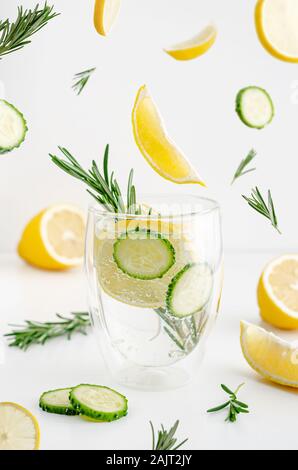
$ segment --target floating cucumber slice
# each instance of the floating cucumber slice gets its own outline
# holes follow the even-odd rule
[[[70,391],[71,393],[72,388],[65,388],[63,389],[59,389],[48,391],[42,394],[40,398],[39,405],[44,411],[52,413],[67,415],[75,415],[79,414],[72,405],[69,399]]]
[[[211,294],[213,283],[213,278],[211,269],[207,264],[195,263],[190,263],[185,266],[172,280],[168,288],[166,301],[168,312],[177,317],[182,318],[193,314],[201,310],[205,306],[209,299]]]
[[[250,86],[239,91],[236,98],[236,111],[243,123],[252,128],[261,129],[271,122],[274,116],[274,106],[271,98],[267,91],[261,88],[254,86]]]
[[[22,114],[11,104],[4,100],[0,100],[0,154],[6,153],[20,146],[23,141],[24,141],[27,130],[26,120]]]
[[[175,250],[172,244],[160,233],[147,230],[132,230],[120,235],[118,239],[114,244],[113,257],[119,269],[126,274],[131,277],[143,280],[151,280],[163,277],[166,272],[175,264]]]
[[[128,406],[126,397],[112,389],[102,386],[85,384],[81,384],[73,388],[70,393],[70,400],[75,410],[79,413],[95,420],[108,421],[114,421],[126,415]]]

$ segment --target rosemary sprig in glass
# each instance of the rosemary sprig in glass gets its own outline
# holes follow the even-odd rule
[[[29,9],[24,10],[22,6],[18,7],[18,14],[16,19],[13,23],[8,19],[4,20],[0,20],[0,58],[5,55],[15,52],[31,42],[31,37],[48,23],[50,20],[59,15],[59,14],[53,11],[54,6],[49,6],[46,1],[43,7],[40,8],[38,3],[33,10]]]
[[[93,159],[90,169],[86,171],[71,154],[65,147],[58,147],[65,158],[65,160],[55,155],[50,154],[53,163],[70,175],[84,182],[91,190],[87,189],[88,193],[101,205],[111,212],[122,213],[126,212],[137,214],[141,212],[141,208],[136,205],[136,190],[133,184],[133,169],[131,169],[128,180],[126,200],[126,207],[122,193],[117,181],[114,176],[114,171],[110,175],[108,166],[109,160],[109,145],[106,145],[103,161],[103,172],[101,172],[97,164]]]
[[[50,339],[61,336],[66,336],[69,340],[75,331],[86,335],[86,328],[90,326],[90,321],[88,312],[74,312],[70,318],[64,316],[60,314],[55,314],[60,321],[52,322],[41,322],[26,320],[24,325],[9,325],[15,328],[11,332],[4,335],[4,336],[8,337],[10,347],[17,347],[25,351],[34,344],[44,345]]]
[[[75,74],[73,80],[74,82],[72,86],[73,90],[79,95],[83,90],[90,78],[92,74],[96,69],[97,68],[92,68]]]
[[[257,154],[255,150],[253,148],[248,154],[240,163],[234,175],[233,179],[231,183],[232,184],[234,183],[236,179],[250,172],[252,172],[256,170],[256,168],[246,169],[245,171],[245,169],[249,164],[256,156]]]
[[[226,385],[222,384],[221,385],[222,390],[229,395],[229,400],[220,405],[213,408],[207,410],[207,413],[211,413],[220,411],[228,407],[228,414],[225,421],[234,422],[236,421],[239,414],[244,412],[245,414],[249,413],[248,406],[246,403],[242,402],[237,399],[237,395],[240,389],[245,383],[241,383],[234,392],[229,389]]]
[[[273,202],[270,190],[268,190],[268,205],[264,200],[257,186],[251,192],[251,198],[244,195],[241,196],[248,202],[249,206],[271,221],[272,226],[281,234],[280,229],[279,231],[277,219]]]
[[[177,440],[174,436],[177,430],[179,424],[179,420],[177,420],[168,432],[161,424],[161,430],[158,430],[156,438],[155,437],[155,431],[151,420],[150,423],[152,434],[152,450],[176,450],[182,446],[188,439],[184,440],[176,446]]]

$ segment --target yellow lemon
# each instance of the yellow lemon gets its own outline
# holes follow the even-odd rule
[[[101,35],[106,36],[109,32],[117,17],[120,10],[121,0],[95,0],[94,17],[94,25],[97,31]]]
[[[35,450],[39,449],[40,441],[40,432],[38,423],[35,417],[26,409],[16,403],[8,402],[0,402],[0,450]]]
[[[18,246],[18,253],[27,262],[37,267],[52,270],[66,269],[82,264],[84,251],[85,217],[81,210],[75,206],[58,204],[50,207],[42,211],[38,214],[29,222],[25,228]]]
[[[297,27],[298,21],[298,2],[295,0],[258,0],[255,11],[255,18],[256,30],[260,41],[264,48],[274,57],[287,62],[298,62],[298,31]]]
[[[250,366],[257,372],[267,379],[280,384],[298,388],[298,347],[282,339],[258,326],[242,321],[240,325],[240,338],[243,355]]]
[[[147,88],[144,84],[139,90],[135,102],[132,114],[132,122],[135,141],[144,157],[154,170],[163,177],[173,182],[180,184],[197,183],[203,186],[205,185],[202,180],[183,154],[176,146],[168,136],[165,129],[160,115],[156,106],[148,92]]]
[[[165,50],[169,55],[177,60],[190,60],[198,57],[204,54],[212,47],[215,42],[217,35],[217,29],[212,25],[208,25],[208,26],[201,31],[201,32],[190,39],[174,45],[170,47],[165,49]]]
[[[298,329],[298,255],[283,255],[270,262],[265,268],[260,278],[257,291],[258,305],[259,303],[261,317],[267,322],[277,327],[284,329]]]

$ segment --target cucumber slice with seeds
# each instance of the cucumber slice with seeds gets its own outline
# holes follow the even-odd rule
[[[123,233],[114,244],[113,253],[114,260],[121,271],[131,277],[143,280],[151,280],[163,277],[175,263],[175,250],[172,244],[160,233],[147,230],[134,230]]]
[[[239,91],[236,98],[236,111],[243,123],[252,128],[261,129],[263,128],[271,122],[274,116],[274,106],[271,98],[267,91],[257,86],[250,86]]]
[[[125,416],[127,413],[128,406],[126,397],[122,395],[114,390],[104,386],[84,384],[82,384],[73,388],[70,393],[70,400],[74,408],[78,413],[95,420],[108,421],[113,421]]]
[[[0,154],[6,153],[20,146],[23,141],[24,141],[27,130],[26,120],[22,114],[11,104],[4,100],[0,100]]]
[[[169,312],[176,317],[181,318],[188,316],[200,311],[207,303],[211,295],[213,283],[213,277],[211,269],[207,264],[199,263],[190,263],[185,266],[172,280],[168,288],[166,302],[167,308]]]
[[[48,391],[43,393],[40,398],[39,403],[40,408],[47,412],[65,415],[75,415],[79,414],[72,405],[69,398],[70,393],[73,388],[65,388],[63,389],[59,389]]]

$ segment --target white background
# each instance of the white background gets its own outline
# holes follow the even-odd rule
[[[298,66],[277,61],[265,52],[256,37],[253,15],[255,0],[228,0],[124,0],[120,16],[109,38],[101,38],[93,28],[93,0],[54,0],[56,10],[62,13],[33,38],[32,44],[0,61],[0,80],[4,83],[6,99],[16,105],[27,118],[29,130],[26,140],[20,149],[0,158],[0,207],[1,213],[0,252],[13,252],[25,223],[37,212],[49,204],[62,201],[75,203],[85,208],[88,202],[84,187],[57,169],[50,161],[47,153],[55,152],[59,144],[68,147],[85,166],[94,158],[101,158],[106,143],[111,143],[111,163],[124,184],[130,167],[134,167],[136,185],[143,191],[194,193],[216,197],[222,205],[224,220],[224,234],[226,250],[283,252],[296,249],[298,231],[296,222],[298,158],[298,105],[293,102],[295,81],[298,77]],[[145,83],[158,104],[170,134],[197,168],[209,186],[208,190],[195,186],[177,186],[160,178],[145,162],[133,140],[130,118],[135,96],[140,85]],[[262,131],[246,128],[234,112],[235,95],[240,88],[251,84],[265,87],[270,92],[276,107],[276,115],[272,124]],[[162,51],[163,47],[193,35],[211,20],[218,26],[219,34],[215,46],[204,56],[189,62],[177,62]],[[241,197],[241,193],[247,194],[256,183],[262,191],[272,190],[282,235],[278,235],[266,220],[249,208]],[[258,151],[257,172],[246,176],[231,188],[229,183],[238,164],[253,146]],[[81,96],[77,97],[71,89],[73,73],[95,66],[97,70]],[[15,17],[18,0],[1,0],[1,17]],[[36,0],[22,0],[23,6],[34,7]]]

